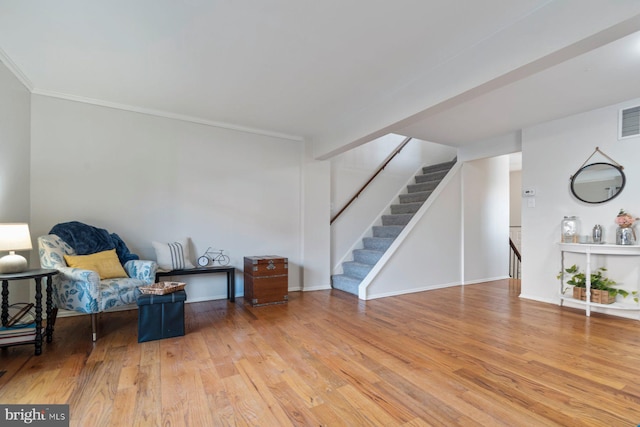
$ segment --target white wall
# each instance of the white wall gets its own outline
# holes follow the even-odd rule
[[[329,161],[315,161],[312,157],[312,146],[308,142],[305,148],[303,190],[303,233],[301,237],[303,250],[304,267],[303,272],[303,290],[331,289],[330,268],[330,178],[331,171]]]
[[[341,258],[348,257],[354,244],[360,244],[361,235],[369,232],[372,224],[391,202],[398,203],[396,196],[401,191],[406,192],[406,185],[415,175],[421,166],[450,161],[456,156],[456,149],[442,145],[414,139],[405,147],[375,179],[353,204],[331,225],[331,266],[339,271]],[[406,137],[390,134],[342,154],[331,159],[331,211],[332,215],[338,212],[348,201],[370,178],[387,158]]]
[[[290,269],[289,286],[292,290],[301,288],[302,242],[302,175],[303,145],[296,142],[53,98],[34,95],[32,103],[32,147],[31,182],[32,230],[34,237],[48,232],[55,223],[77,220],[118,233],[134,252],[147,259],[155,259],[151,241],[168,241],[186,236],[192,239],[195,258],[209,246],[225,249],[239,272],[236,282],[238,296],[243,293],[242,261],[244,256],[272,254],[288,257]],[[180,277],[186,282],[190,301],[226,297],[225,275]],[[305,226],[314,227],[313,218]]]
[[[30,164],[29,156],[30,120],[30,93],[0,61],[0,223],[17,222],[29,222],[30,212],[30,188],[29,184]],[[10,297],[10,303],[29,301],[29,287],[22,282],[12,282],[9,287]],[[36,260],[35,266],[28,251],[18,252],[27,258],[31,268],[40,267]],[[0,253],[1,257],[7,253]]]
[[[535,207],[527,207],[525,199],[522,206],[523,235],[522,297],[555,303],[559,302],[559,283],[556,276],[560,269],[560,254],[558,246],[561,220],[566,215],[576,215],[581,219],[582,234],[589,234],[594,224],[602,224],[605,240],[610,243],[615,242],[615,217],[621,208],[636,216],[640,216],[640,168],[637,163],[640,158],[640,138],[617,140],[619,109],[639,105],[640,98],[631,101],[531,127],[523,131],[523,153],[522,184],[524,188],[532,187],[536,189]],[[625,189],[612,201],[596,205],[580,202],[570,194],[570,179],[597,147],[623,166],[627,181]],[[634,289],[639,283],[640,259],[599,256],[592,267],[604,266],[608,268],[609,277],[618,282],[625,288]],[[584,271],[584,258],[572,257],[566,262],[577,262]],[[591,161],[609,161],[597,153]],[[611,314],[624,314],[619,311]]]
[[[0,222],[28,222],[29,216],[29,183],[30,163],[29,159],[30,117],[30,93],[13,75],[4,65],[0,62]]]
[[[463,172],[463,191],[464,199],[463,203],[464,255],[464,283],[475,283],[508,277],[509,248],[508,244],[509,230],[509,159],[506,155],[486,159],[476,160],[464,163]]]

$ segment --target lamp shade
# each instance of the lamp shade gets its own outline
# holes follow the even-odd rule
[[[5,223],[0,225],[0,251],[5,251],[28,250],[32,249],[32,244],[28,224],[26,223]]]

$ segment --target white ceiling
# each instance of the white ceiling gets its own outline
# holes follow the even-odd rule
[[[398,133],[451,145],[460,146],[502,134],[513,132],[532,125],[640,97],[640,31],[534,74],[524,79],[505,85],[480,96],[458,103],[442,112],[424,116],[418,123],[399,129]]]
[[[640,38],[634,32],[640,30],[640,3],[636,0],[428,0],[184,0],[58,0],[1,0],[0,5],[0,59],[35,93],[85,101],[200,122],[327,144],[323,153],[365,141],[381,133],[394,132],[457,146],[522,128],[528,125],[640,96]]]

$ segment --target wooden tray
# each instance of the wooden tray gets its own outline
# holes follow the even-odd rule
[[[179,282],[159,282],[147,286],[139,287],[139,290],[144,294],[164,295],[178,291],[184,289],[187,283]]]

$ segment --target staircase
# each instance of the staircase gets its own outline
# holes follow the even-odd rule
[[[391,205],[391,214],[382,215],[382,226],[373,226],[371,236],[363,238],[363,248],[353,250],[352,255],[353,260],[342,264],[343,274],[332,276],[332,287],[358,296],[358,289],[359,285],[386,251],[437,186],[455,164],[457,160],[453,161],[424,167],[421,174],[415,177],[415,184],[407,185],[407,193],[399,195],[399,203]]]

